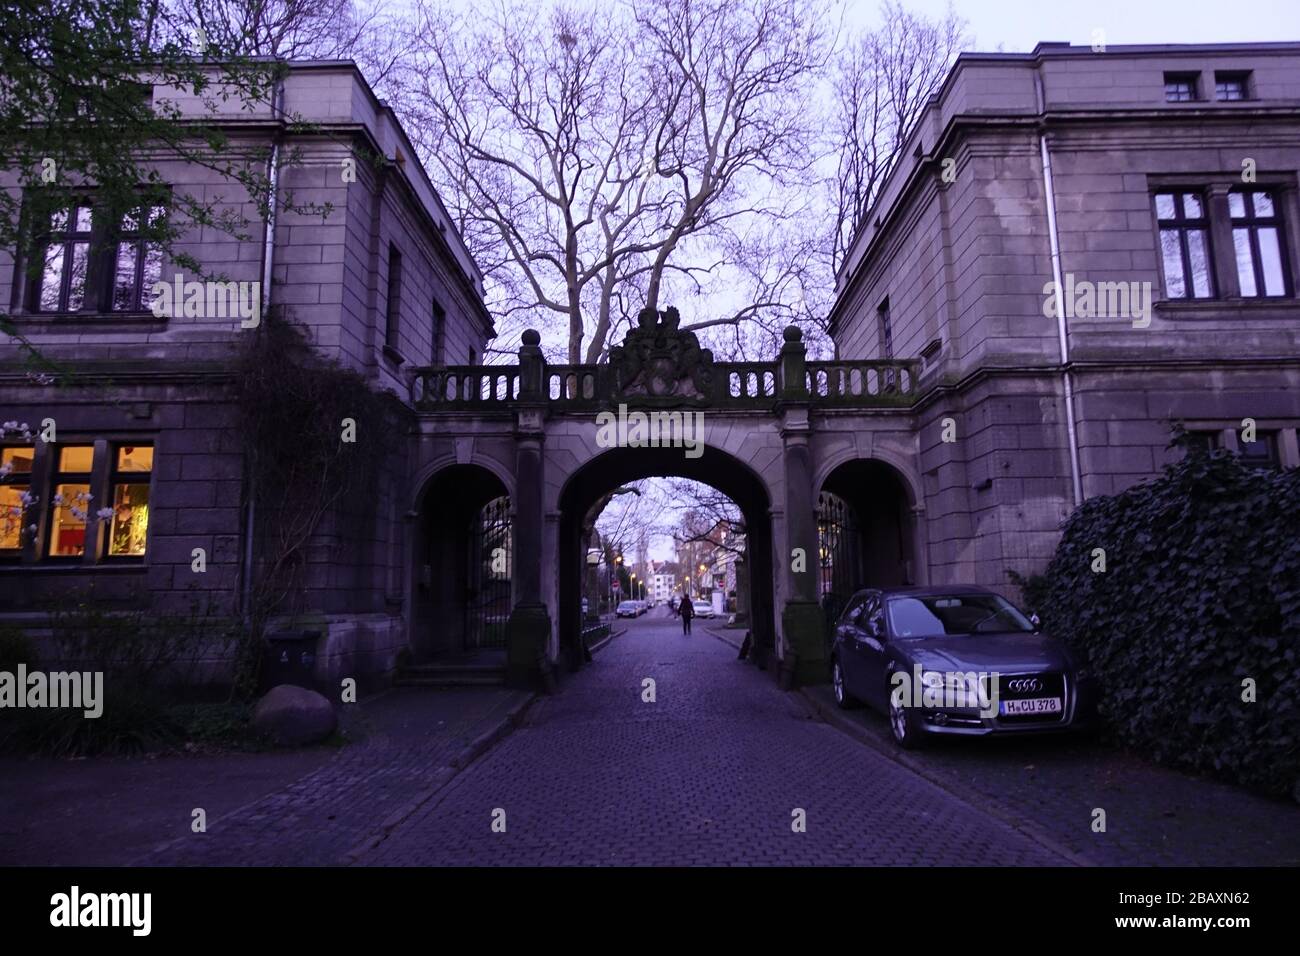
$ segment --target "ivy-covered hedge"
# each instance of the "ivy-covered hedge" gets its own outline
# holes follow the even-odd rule
[[[1281,472],[1247,468],[1231,453],[1189,451],[1184,459],[1165,468],[1161,477],[1116,495],[1091,498],[1070,517],[1054,558],[1043,575],[1020,580],[1027,604],[1039,613],[1047,630],[1083,652],[1100,686],[1102,716],[1118,739],[1166,763],[1217,775],[1275,793],[1300,796],[1300,468]],[[1253,680],[1255,702],[1244,699]]]

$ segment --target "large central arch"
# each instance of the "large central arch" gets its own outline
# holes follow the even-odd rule
[[[747,464],[719,449],[706,446],[699,458],[687,458],[682,448],[615,448],[601,454],[572,472],[559,498],[560,521],[558,547],[558,620],[561,654],[574,665],[582,659],[578,651],[583,563],[581,534],[584,515],[604,494],[628,482],[654,477],[674,477],[696,480],[712,486],[735,502],[742,513],[746,528],[755,659],[764,664],[775,647],[772,504],[766,484]]]

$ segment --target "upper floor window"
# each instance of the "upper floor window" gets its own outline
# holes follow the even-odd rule
[[[385,345],[393,350],[397,349],[400,329],[400,306],[402,271],[402,256],[395,246],[389,245],[389,259],[385,333]]]
[[[1248,88],[1249,72],[1216,72],[1215,76],[1216,86],[1216,99],[1220,101],[1241,101],[1249,98]]]
[[[878,317],[881,353],[883,359],[894,359],[894,350],[889,300],[885,298],[878,308]]]
[[[150,204],[131,209],[120,216],[110,215],[86,197],[77,197],[64,208],[55,209],[37,229],[33,249],[40,273],[33,281],[28,296],[29,309],[44,313],[74,313],[84,311],[138,312],[149,309],[148,291],[162,276],[163,250],[155,239],[165,230],[165,206]]]
[[[435,297],[432,304],[431,355],[432,364],[437,365],[441,363],[444,350],[444,340],[446,320],[446,313]]]
[[[1213,288],[1209,241],[1209,223],[1203,198],[1196,192],[1171,191],[1156,193],[1155,200],[1165,284],[1166,297],[1171,299],[1208,298],[1213,295]]]
[[[1198,90],[1199,76],[1195,73],[1164,73],[1166,102],[1187,102],[1199,100]]]
[[[1284,296],[1288,294],[1289,281],[1281,220],[1273,192],[1266,190],[1238,190],[1229,194],[1229,207],[1240,290],[1243,297]]]
[[[149,227],[158,227],[166,209],[160,206],[146,206],[131,210],[125,214],[117,225],[113,267],[111,307],[113,311],[143,311],[150,308],[149,291],[161,277],[162,263],[162,251],[158,245],[146,241],[145,234]]]
[[[76,202],[67,208],[52,212],[42,244],[38,307],[42,312],[69,312],[81,310],[85,302],[93,225],[92,207],[86,202]]]

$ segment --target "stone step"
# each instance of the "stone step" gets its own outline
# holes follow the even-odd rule
[[[397,686],[444,687],[465,686],[502,686],[505,682],[505,672],[501,671],[493,674],[450,674],[438,675],[432,674],[412,675],[406,674],[399,676],[395,682]]]

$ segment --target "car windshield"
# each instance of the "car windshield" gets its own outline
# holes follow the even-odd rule
[[[1021,632],[1030,633],[1034,631],[1034,625],[1009,602],[999,596],[990,594],[959,594],[913,596],[890,598],[887,603],[891,629],[899,638],[918,638],[989,633]]]

